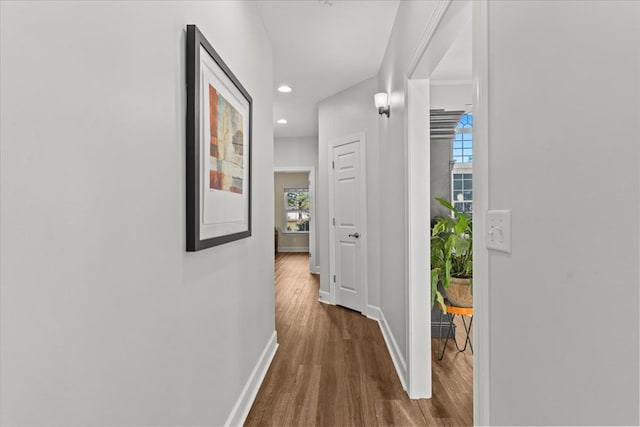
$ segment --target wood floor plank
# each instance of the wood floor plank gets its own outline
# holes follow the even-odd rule
[[[319,277],[308,273],[308,254],[277,254],[275,276],[276,286],[276,327],[278,334],[279,348],[245,422],[246,426],[398,426],[440,425],[467,426],[473,424],[472,357],[470,352],[458,353],[450,344],[442,361],[436,360],[437,340],[433,339],[433,399],[410,400],[401,385],[377,322],[350,310],[318,302]],[[458,327],[458,341],[463,342],[462,327]]]
[[[382,422],[378,425],[389,426],[422,426],[427,425],[422,413],[421,409],[417,401],[409,401],[407,398],[402,400],[387,400],[379,401],[376,410],[378,413],[378,417]]]

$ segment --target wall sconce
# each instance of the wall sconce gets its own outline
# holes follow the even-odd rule
[[[381,92],[382,93],[377,93],[374,95],[374,99],[376,108],[378,108],[378,113],[381,115],[385,114],[388,118],[390,114],[390,108],[388,102],[388,97],[387,93]]]

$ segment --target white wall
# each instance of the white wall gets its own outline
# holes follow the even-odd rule
[[[467,104],[471,104],[473,97],[473,88],[472,84],[443,84],[436,81],[430,81],[430,101],[432,109],[461,110],[468,108]],[[471,58],[468,59],[471,63]]]
[[[17,3],[1,1],[1,269],[1,425],[14,426],[220,425],[225,422],[274,330],[273,245],[273,211],[258,206],[273,206],[272,54],[268,39],[252,2],[67,2]],[[185,25],[196,23],[253,97],[253,237],[195,253],[185,253]]]
[[[389,119],[379,120],[379,162],[380,184],[379,188],[380,224],[380,306],[405,361],[407,356],[407,296],[406,257],[407,253],[406,216],[406,157],[405,153],[407,138],[406,128],[407,76],[409,64],[437,2],[431,1],[402,1],[400,5],[379,74],[379,83],[376,92],[385,91],[390,94],[391,113]]]
[[[332,139],[365,131],[367,172],[366,180],[367,190],[367,235],[368,241],[367,256],[368,304],[379,307],[380,285],[379,273],[380,259],[379,185],[379,181],[386,172],[381,172],[378,168],[379,161],[378,152],[378,124],[379,116],[373,102],[373,97],[378,85],[377,78],[372,78],[319,102],[319,162],[318,222],[321,266],[320,287],[321,292],[330,292],[329,273],[329,262],[323,261],[329,259],[329,183],[328,179],[330,166],[329,151],[329,143]]]
[[[489,209],[512,209],[512,254],[489,253],[491,425],[639,425],[638,261],[639,257],[639,143],[633,131],[640,116],[640,3],[634,2],[489,2],[489,103]]]
[[[276,167],[289,167],[312,166],[317,169],[318,163],[318,137],[292,137],[290,138],[276,138],[274,141],[274,163]]]

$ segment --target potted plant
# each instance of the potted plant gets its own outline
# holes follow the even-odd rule
[[[437,301],[442,310],[446,313],[445,303],[444,299],[445,295],[451,304],[463,307],[472,307],[472,271],[473,267],[472,260],[473,251],[472,238],[472,221],[470,216],[457,210],[452,204],[442,198],[435,198],[438,202],[452,212],[454,216],[438,217],[432,229],[431,240],[431,302],[432,308]],[[445,294],[444,296],[440,291],[438,284],[441,284]]]

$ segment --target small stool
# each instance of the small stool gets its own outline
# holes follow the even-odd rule
[[[442,360],[448,341],[452,334],[454,320],[456,315],[460,315],[462,319],[466,335],[465,343],[462,349],[458,346],[455,334],[453,337],[456,347],[459,352],[464,352],[466,349],[468,344],[473,355],[473,349],[470,337],[470,332],[473,319],[473,307],[459,307],[446,304],[446,308],[447,314],[452,314],[447,335],[444,346],[440,354],[440,349],[442,337],[442,316],[443,312],[440,313],[440,337],[438,343],[439,360]],[[470,316],[470,321],[467,327],[465,316]]]

